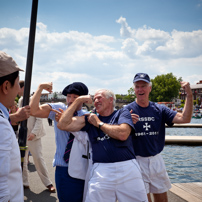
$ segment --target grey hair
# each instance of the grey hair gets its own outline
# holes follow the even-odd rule
[[[114,93],[110,90],[106,89],[100,89],[96,90],[95,94],[99,92],[100,91],[104,92],[105,95],[108,100],[111,96],[113,99],[113,107],[115,107],[116,101],[116,97]]]

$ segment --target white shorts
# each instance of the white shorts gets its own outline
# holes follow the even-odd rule
[[[144,180],[147,193],[156,193],[158,194],[166,192],[171,188],[171,184],[167,173],[164,161],[160,153],[155,156],[148,157],[144,157],[136,156],[136,159],[140,166],[142,172],[143,180]]]
[[[85,202],[116,202],[117,200],[120,202],[148,202],[147,196],[139,165],[135,159],[126,161],[113,163],[95,163],[91,171],[90,182],[89,180],[88,190]]]

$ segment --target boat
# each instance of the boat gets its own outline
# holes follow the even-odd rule
[[[194,113],[193,112],[192,118],[201,119],[202,117],[201,113],[196,113],[198,112]]]

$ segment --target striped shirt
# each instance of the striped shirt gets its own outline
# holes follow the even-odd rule
[[[55,112],[51,111],[48,118],[52,119],[54,122],[55,139],[56,145],[56,152],[53,161],[53,167],[58,166],[66,167],[69,165],[64,161],[63,157],[65,152],[65,150],[69,137],[69,132],[58,129],[56,120],[55,119]],[[59,108],[66,110],[68,106],[67,107],[64,103],[58,102],[60,103],[48,103],[52,108],[59,111]],[[78,111],[77,110],[78,116],[81,116],[86,113],[82,110]]]

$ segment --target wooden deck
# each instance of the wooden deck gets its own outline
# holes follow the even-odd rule
[[[202,136],[166,136],[165,139],[165,144],[175,144],[180,145],[197,146],[201,146],[202,144]],[[174,128],[202,128],[202,124],[192,124],[189,123],[185,124],[175,124],[171,127],[168,126],[166,124],[166,128],[172,128],[172,127]]]
[[[185,145],[194,146],[198,146],[202,145],[202,136],[167,136],[166,134],[165,139],[165,144],[170,144]]]
[[[202,128],[202,124],[196,124],[189,123],[185,124],[174,124],[174,125],[170,127],[166,125],[165,124],[166,128],[170,128],[174,127],[179,128]]]
[[[202,182],[196,182],[194,183],[176,183],[172,184],[172,188],[170,190],[171,192],[188,202],[202,202]]]

